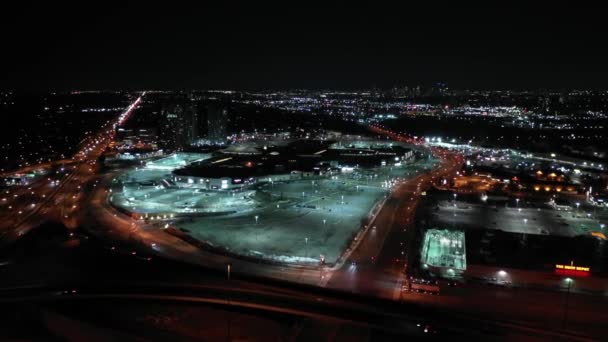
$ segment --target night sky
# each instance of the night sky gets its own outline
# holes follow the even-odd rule
[[[203,4],[164,0],[162,4],[102,1],[92,4],[87,1],[62,3],[21,1],[18,5],[4,5],[1,14],[3,72],[0,78],[0,87],[14,89],[99,89],[106,88],[139,89],[215,88],[248,89],[322,88],[351,89],[423,84],[429,85],[439,81],[447,82],[450,87],[486,89],[499,88],[608,88],[608,32],[605,13],[599,2],[590,2],[588,7],[580,6],[581,2],[545,2],[541,5],[508,1],[486,2],[485,6],[461,5],[457,2],[421,1],[416,6],[407,1],[392,2],[369,1],[364,6],[348,1],[335,2],[287,1],[216,1]]]

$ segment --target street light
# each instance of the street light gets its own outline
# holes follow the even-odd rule
[[[569,301],[569,297],[571,286],[573,282],[573,279],[568,277],[563,280],[568,284],[566,298],[565,304],[564,313],[562,324],[562,330],[565,329],[567,320],[568,307]]]
[[[253,217],[255,218],[256,226],[255,232],[256,242],[259,240],[259,232],[257,228],[258,221],[259,217],[260,216],[256,215]]]
[[[579,202],[576,202],[577,209],[576,214],[577,218],[578,217],[580,204]]]

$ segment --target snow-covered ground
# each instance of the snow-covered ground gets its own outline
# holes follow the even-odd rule
[[[357,191],[357,186],[338,180],[316,180],[314,185],[308,180],[285,183],[277,183],[258,189],[257,207],[249,212],[223,216],[209,217],[200,217],[177,223],[178,227],[187,229],[193,237],[224,247],[235,253],[281,260],[294,260],[312,262],[319,262],[321,254],[329,264],[335,262],[352,237],[360,229],[362,221],[368,214],[370,210],[386,193],[384,188],[360,185]]]
[[[113,204],[133,212],[152,215],[174,214],[177,219],[173,224],[187,232],[192,236],[211,245],[227,249],[233,253],[291,263],[318,263],[322,254],[328,264],[335,263],[353,237],[359,230],[372,209],[388,192],[387,183],[399,177],[406,178],[425,168],[431,168],[436,161],[422,160],[409,165],[360,169],[352,173],[320,178],[311,178],[286,182],[263,183],[242,192],[195,191],[191,189],[169,188],[164,189],[145,182],[158,182],[169,175],[170,170],[143,168],[132,170],[121,177],[125,185],[116,188],[110,198]]]

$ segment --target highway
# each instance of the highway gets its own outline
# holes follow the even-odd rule
[[[76,217],[80,212],[80,205],[81,189],[97,172],[97,159],[106,151],[107,147],[113,140],[116,125],[129,117],[141,100],[141,95],[116,119],[103,125],[97,134],[89,135],[81,142],[78,150],[69,161],[58,161],[54,163],[36,166],[36,168],[46,167],[49,171],[48,175],[41,177],[28,186],[20,186],[10,190],[6,190],[3,195],[6,200],[0,199],[2,207],[0,213],[0,232],[4,244],[9,244],[20,236],[26,233],[32,228],[47,220],[61,221],[69,227],[73,227],[77,224]]]
[[[239,276],[227,280],[215,272],[200,272],[201,269],[179,269],[179,274],[174,277],[169,277],[176,266],[162,262],[143,265],[129,272],[136,265],[133,261],[123,260],[119,259],[103,260],[97,270],[73,270],[61,275],[61,279],[46,283],[44,278],[37,277],[31,285],[21,279],[21,285],[0,288],[0,303],[6,305],[25,302],[54,307],[82,302],[89,306],[95,306],[103,303],[114,306],[117,311],[125,303],[132,307],[144,306],[150,303],[170,305],[176,303],[197,307],[204,305],[225,307],[238,312],[279,314],[283,317],[291,317],[333,324],[344,324],[382,331],[404,336],[421,338],[434,334],[440,337],[463,337],[484,340],[499,338],[521,338],[525,336],[556,340],[587,340],[581,336],[540,330],[530,326],[506,323],[488,319],[480,319],[447,311],[440,311],[413,303],[407,304],[310,286]],[[74,263],[82,267],[98,258],[90,256]],[[111,266],[113,262],[120,262],[122,266]],[[27,278],[31,271],[22,273]],[[40,261],[33,267],[40,267]]]

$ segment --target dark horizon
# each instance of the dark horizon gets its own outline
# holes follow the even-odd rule
[[[407,87],[411,89],[420,85],[421,90],[427,90],[433,87],[433,84],[397,84],[393,86],[368,88],[305,88],[301,87],[269,88],[225,88],[213,87],[199,88],[189,87],[167,88],[121,87],[111,88],[107,87],[103,88],[63,88],[59,87],[39,88],[26,88],[22,87],[18,88],[0,88],[0,91],[11,92],[25,95],[29,94],[34,95],[41,95],[51,93],[57,93],[59,94],[97,92],[101,93],[105,92],[112,93],[123,92],[127,93],[138,92],[165,92],[169,93],[184,92],[199,92],[230,91],[240,93],[250,93],[299,92],[311,92],[360,93],[369,92],[375,90],[381,93],[390,91],[393,89]],[[575,91],[588,91],[598,93],[608,92],[608,88],[558,87],[553,88],[541,87],[535,88],[515,87],[511,88],[507,87],[495,88],[466,88],[452,87],[448,84],[447,88],[451,91],[486,92],[510,92],[553,93]]]
[[[508,7],[494,4],[457,6],[451,3],[428,5],[361,5],[342,2],[301,6],[274,3],[253,5],[245,3],[217,4],[179,4],[162,6],[138,2],[93,4],[75,3],[27,5],[13,5],[4,12],[1,26],[4,32],[11,32],[4,44],[7,59],[0,87],[10,89],[227,89],[244,90],[279,89],[336,89],[349,90],[421,85],[429,86],[436,82],[444,82],[456,89],[606,89],[608,48],[603,42],[607,32],[602,23],[602,10],[559,1],[551,4],[512,4]]]

